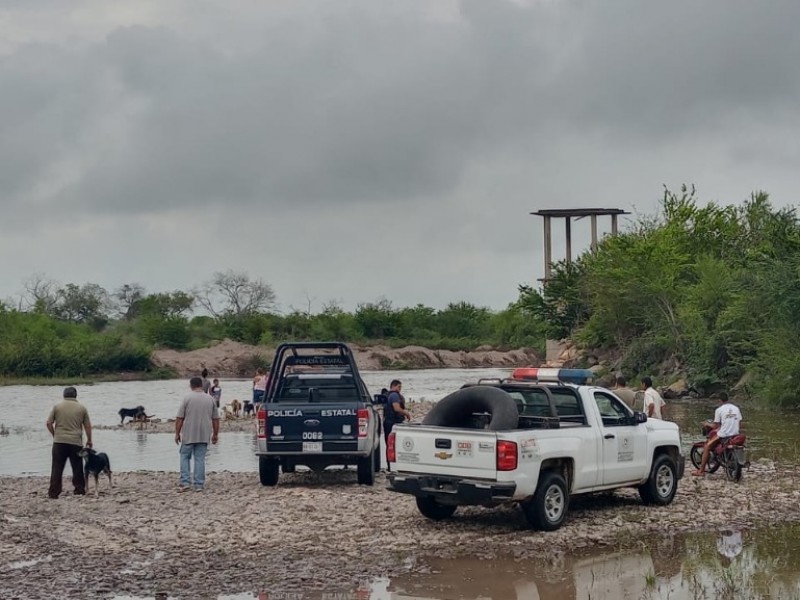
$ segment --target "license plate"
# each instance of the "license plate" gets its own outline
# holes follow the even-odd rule
[[[302,442],[302,452],[322,452],[322,442]]]

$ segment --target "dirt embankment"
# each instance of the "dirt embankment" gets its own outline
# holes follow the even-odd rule
[[[724,527],[743,528],[798,521],[799,470],[764,461],[747,470],[740,485],[727,482],[723,473],[700,478],[684,477],[672,505],[663,508],[643,506],[634,490],[575,499],[565,526],[551,534],[528,530],[520,510],[515,505],[496,509],[460,508],[454,518],[436,523],[421,517],[412,498],[386,491],[384,475],[379,475],[374,487],[358,486],[354,470],[283,475],[277,488],[261,487],[256,473],[210,473],[204,493],[177,493],[177,473],[120,473],[112,490],[103,479],[99,498],[64,495],[58,500],[47,499],[47,477],[0,477],[0,598],[107,598],[120,595],[215,599],[219,594],[251,592],[283,593],[316,590],[352,590],[372,578],[424,570],[425,556],[527,559],[595,547],[632,545],[642,538]]]
[[[486,346],[470,351],[433,350],[418,346],[408,346],[401,348],[392,348],[384,346],[374,346],[364,347],[351,344],[360,370],[445,368],[510,367],[537,365],[542,361],[541,357],[531,349],[521,349],[506,351],[499,351]],[[214,377],[243,377],[252,376],[255,368],[269,362],[274,354],[274,347],[254,346],[226,340],[209,347],[188,352],[180,352],[173,350],[157,350],[151,358],[155,366],[174,370],[181,377],[194,375],[205,366]]]

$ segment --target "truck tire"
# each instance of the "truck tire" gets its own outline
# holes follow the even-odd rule
[[[422,425],[469,428],[484,428],[484,423],[476,423],[474,413],[489,413],[490,419],[485,428],[493,431],[513,429],[517,427],[519,418],[519,412],[515,402],[507,392],[491,386],[471,386],[457,391],[446,396],[436,403],[423,420]]]
[[[276,486],[279,479],[279,472],[280,462],[276,459],[263,456],[259,456],[259,476],[261,484],[265,486]]]
[[[371,486],[374,484],[374,479],[375,473],[373,467],[373,453],[368,454],[370,455],[358,459],[357,464],[357,479],[359,484]]]
[[[567,516],[569,501],[569,494],[566,483],[562,475],[555,471],[546,471],[540,475],[535,494],[532,499],[522,505],[523,512],[528,523],[532,528],[542,531],[552,531],[561,527]]]
[[[432,520],[437,521],[449,518],[454,514],[457,508],[455,505],[441,504],[433,496],[422,496],[416,498],[417,508],[422,515]]]
[[[639,494],[643,501],[647,505],[667,505],[671,503],[677,490],[678,477],[675,462],[669,454],[660,454],[654,460],[648,480],[642,485],[638,487]]]

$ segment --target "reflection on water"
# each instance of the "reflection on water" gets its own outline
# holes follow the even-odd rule
[[[694,600],[712,598],[720,600],[800,599],[800,526],[785,526],[761,531],[743,531],[732,528],[712,534],[695,534],[642,542],[636,549],[610,550],[579,556],[555,555],[537,560],[494,559],[418,560],[410,574],[391,580],[379,578],[347,590],[303,591],[283,590],[279,588],[229,595],[207,596],[216,600],[599,600]],[[117,596],[117,600],[141,600],[127,596]]]
[[[696,534],[642,542],[641,549],[611,551],[579,557],[562,556],[540,561],[486,560],[426,561],[433,572],[402,577],[392,582],[388,596],[370,596],[371,600],[553,600],[638,599],[642,598],[682,600],[706,598],[735,599],[800,598],[800,526],[786,526],[762,531],[743,531],[732,528],[713,534]]]

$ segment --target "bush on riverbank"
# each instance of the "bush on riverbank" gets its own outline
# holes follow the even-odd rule
[[[122,371],[147,371],[150,366],[150,347],[141,341],[114,334],[93,331],[88,325],[63,322],[46,315],[0,309],[0,372],[4,377],[67,376],[79,376]]]
[[[754,194],[742,206],[698,205],[694,189],[682,188],[680,195],[665,191],[659,216],[638,218],[628,230],[602,240],[594,252],[587,252],[572,264],[555,264],[552,280],[543,291],[522,287],[519,306],[548,324],[547,333],[554,338],[571,337],[592,348],[615,349],[621,353],[620,367],[629,374],[685,374],[695,386],[709,391],[747,381],[748,390],[770,402],[786,405],[798,403],[794,383],[800,375],[800,350],[795,342],[800,329],[800,225],[794,208],[773,209],[765,193]]]

